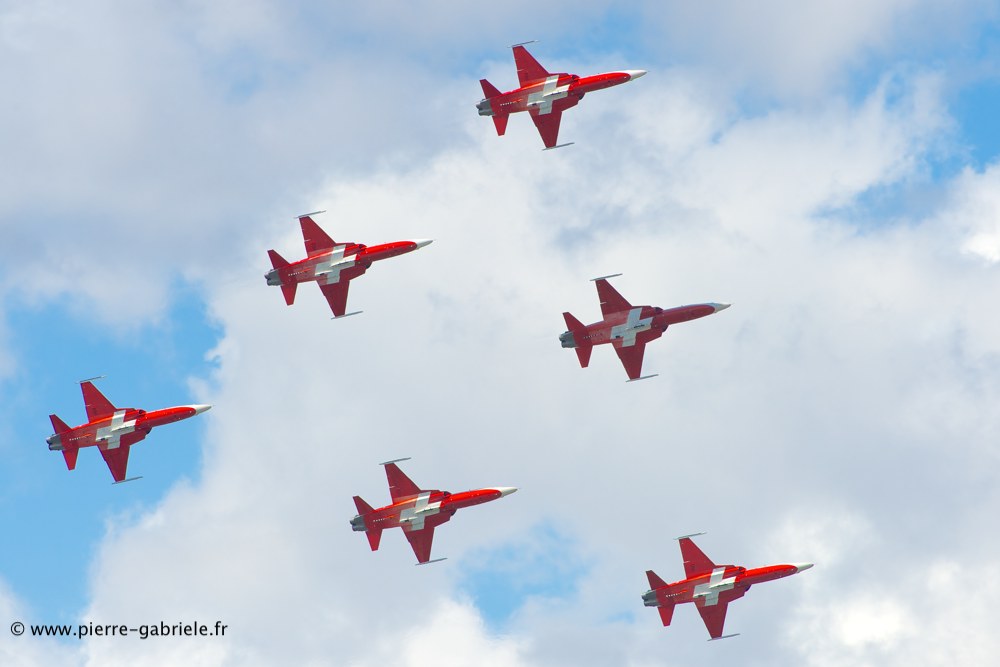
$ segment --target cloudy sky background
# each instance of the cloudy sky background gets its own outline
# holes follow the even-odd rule
[[[636,665],[986,665],[1000,650],[1000,539],[996,534],[1000,377],[1000,131],[1000,7],[994,2],[766,2],[751,11],[738,2],[526,3],[455,8],[452,3],[94,2],[0,2],[0,319],[0,659],[3,665]],[[683,572],[674,536],[701,530],[700,546],[718,563],[816,562],[807,574],[754,589],[730,609],[726,628],[741,637],[711,644],[694,607],[680,607],[669,630],[640,601],[648,568],[673,581]],[[550,71],[650,70],[641,81],[589,96],[564,117],[560,139],[577,145],[545,154],[528,118],[515,115],[503,139],[475,111],[481,76],[507,91],[517,82],[508,44],[525,40]],[[303,286],[292,309],[263,280],[269,247],[293,259],[304,254],[294,215],[313,209],[331,237],[371,244],[406,238],[435,238],[419,252],[378,265],[353,285],[349,305],[365,314],[333,323],[318,289]],[[731,310],[672,329],[647,349],[644,371],[660,377],[630,385],[612,350],[597,348],[587,371],[558,343],[563,309],[590,323],[600,312],[590,277],[617,272],[616,287],[635,304],[733,303]],[[216,407],[199,418],[158,430],[132,452],[129,471],[144,480],[115,488],[98,453],[85,449],[73,473],[45,445],[51,411],[74,425],[84,419],[77,380],[97,374],[113,403],[148,408],[207,401]],[[389,499],[379,461],[400,457],[418,485],[455,491],[490,485],[518,485],[520,493],[462,513],[436,533],[434,554],[446,562],[419,569],[400,531],[387,533],[377,554],[348,525],[355,493],[378,505]],[[54,641],[10,636],[9,623],[149,623],[218,620],[231,626],[224,639]]]

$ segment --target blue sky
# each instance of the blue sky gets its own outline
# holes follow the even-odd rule
[[[996,513],[1000,324],[987,304],[1000,286],[999,56],[997,3],[769,1],[749,14],[742,3],[554,3],[493,6],[242,3],[131,8],[96,0],[0,8],[0,82],[16,101],[0,112],[0,183],[0,384],[0,611],[29,622],[142,622],[193,614],[230,621],[235,636],[224,642],[72,645],[74,664],[162,664],[198,658],[209,664],[504,664],[727,664],[747,656],[768,665],[943,664],[932,649],[959,636],[971,664],[1000,648],[989,630],[1000,620],[1000,543],[980,530]],[[682,570],[673,535],[708,530],[705,551],[716,561],[748,565],[812,559],[816,569],[738,602],[740,644],[706,653],[697,613],[681,608],[667,630],[639,602],[648,568],[673,581]],[[612,351],[599,348],[585,371],[557,343],[564,309],[590,322],[599,310],[589,277],[618,272],[617,288],[635,303],[734,302],[729,311],[673,329],[647,350],[644,370],[661,377],[626,387]],[[481,76],[508,90],[517,79],[506,45],[528,39],[539,62],[580,74],[616,66],[650,70],[639,82],[591,95],[564,116],[560,139],[577,145],[545,154],[529,119],[516,116],[502,139],[475,112]],[[487,507],[465,510],[435,536],[444,564],[416,569],[402,535],[387,535],[377,555],[347,525],[355,493],[374,503],[387,496],[378,462],[402,455],[415,482],[450,491],[511,484],[521,491]],[[370,244],[404,238],[435,238],[431,247],[376,267],[352,286],[350,320],[331,322],[319,292],[304,285],[292,309],[263,280],[268,247],[291,259],[302,255],[294,215],[315,208],[331,237]],[[149,409],[210,401],[213,411],[157,430],[133,449],[128,471],[144,479],[117,487],[96,451],[84,450],[74,473],[45,444],[51,411],[75,426],[85,418],[77,380],[96,375],[112,403]],[[16,641],[3,631],[0,659],[51,665],[49,646]],[[887,584],[885,562],[900,564]]]
[[[192,288],[178,285],[173,291],[177,299],[162,322],[117,332],[78,317],[77,313],[57,301],[32,308],[8,310],[9,344],[19,362],[16,371],[4,381],[4,420],[9,430],[4,449],[9,464],[3,467],[4,524],[16,548],[4,549],[2,570],[19,595],[30,601],[38,616],[70,622],[85,603],[88,567],[109,515],[132,516],[153,506],[166,490],[184,478],[197,479],[203,428],[189,420],[157,431],[131,451],[128,474],[144,476],[140,482],[112,487],[110,473],[96,450],[83,450],[73,473],[66,470],[61,455],[37,444],[52,432],[47,414],[55,413],[72,426],[87,421],[77,381],[105,373],[97,385],[116,406],[151,409],[199,402],[188,385],[189,377],[205,377],[212,364],[205,356],[217,340],[218,332],[205,317],[204,306]]]

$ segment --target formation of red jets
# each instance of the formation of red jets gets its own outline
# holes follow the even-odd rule
[[[660,337],[670,325],[701,318],[728,308],[729,304],[711,302],[670,308],[631,305],[604,277],[594,278],[603,319],[586,326],[567,311],[563,315],[567,329],[559,338],[562,347],[575,349],[581,367],[587,368],[594,345],[610,344],[618,355],[630,382],[655,376],[642,374],[645,344]],[[316,281],[335,319],[362,312],[346,312],[349,283],[366,272],[374,262],[411,252],[432,243],[426,239],[398,241],[369,246],[353,242],[335,242],[312,218],[317,212],[298,216],[307,256],[291,263],[272,249],[267,251],[273,268],[265,276],[267,285],[279,287],[287,305],[293,305],[298,284]],[[521,44],[512,47],[520,87],[503,93],[483,78],[481,84],[485,97],[477,106],[480,115],[492,117],[498,135],[505,135],[509,114],[527,111],[540,134],[546,150],[570,144],[557,144],[562,112],[578,104],[585,94],[633,80],[647,73],[642,70],[626,70],[583,77],[564,73],[548,73]],[[490,502],[515,492],[515,487],[489,487],[456,493],[419,488],[397,465],[404,458],[383,463],[392,503],[376,509],[358,496],[353,496],[358,513],[350,522],[353,530],[365,533],[372,551],[378,550],[383,529],[401,528],[420,565],[445,559],[430,559],[434,529],[452,518],[459,509]],[[658,608],[664,627],[670,624],[675,604],[695,603],[712,640],[731,636],[722,633],[729,602],[742,597],[751,585],[789,576],[813,566],[809,563],[774,565],[750,569],[738,566],[714,564],[687,535],[678,539],[686,578],[668,585],[651,570],[646,572],[650,588],[642,597],[644,605]],[[55,415],[49,415],[55,433],[46,439],[50,450],[62,452],[69,471],[75,469],[80,448],[94,446],[100,451],[116,484],[137,479],[126,477],[130,447],[144,439],[154,427],[186,419],[210,409],[211,405],[190,405],[149,411],[133,408],[117,408],[93,385],[94,378],[80,382],[88,421],[72,428]]]

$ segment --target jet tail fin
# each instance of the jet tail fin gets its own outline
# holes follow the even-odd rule
[[[290,266],[290,263],[274,250],[268,250],[268,254],[274,269],[281,275],[282,271]],[[287,284],[282,280],[280,287],[287,305],[292,305],[295,298],[297,283],[292,282]]]
[[[568,312],[564,312],[563,316],[568,330],[573,333],[576,344],[575,350],[582,368],[588,367],[593,347],[582,342],[582,331],[586,328],[578,319]]]
[[[382,530],[378,529],[368,528],[366,522],[366,536],[369,542],[372,551],[376,551],[379,547]],[[359,514],[364,518],[371,514],[375,510],[359,496],[354,496],[353,498]]]
[[[76,465],[79,449],[76,447],[67,446],[67,443],[63,442],[63,448],[62,452],[67,465],[68,470],[74,470]],[[70,427],[57,416],[51,413],[50,420],[57,435],[62,435],[70,431]]]
[[[502,93],[486,79],[481,79],[480,82],[486,99],[477,106],[480,110],[480,115],[488,115],[492,116],[498,136],[504,136],[506,129],[509,115],[505,113],[498,113],[492,102],[493,99],[502,95]]]

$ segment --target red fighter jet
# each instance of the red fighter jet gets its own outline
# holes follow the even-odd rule
[[[349,281],[365,273],[374,261],[386,259],[407,253],[430,244],[432,240],[423,239],[391,242],[371,247],[351,242],[335,243],[311,218],[324,210],[298,216],[301,227],[307,255],[305,259],[290,263],[272,249],[267,252],[274,268],[265,275],[267,285],[280,286],[287,305],[293,305],[298,283],[317,281],[336,319],[362,312],[360,310],[345,315]]]
[[[125,479],[130,447],[145,438],[154,427],[186,419],[210,409],[211,405],[196,405],[173,407],[148,412],[144,410],[132,408],[116,408],[92,383],[96,378],[80,382],[89,423],[71,428],[57,416],[53,414],[49,416],[56,433],[46,439],[50,450],[62,452],[69,470],[74,470],[80,447],[97,446],[109,468],[116,483],[135,480],[140,477]]]
[[[656,375],[641,376],[641,371],[645,344],[661,336],[669,325],[700,318],[728,308],[730,304],[713,303],[697,304],[666,309],[650,306],[632,306],[605,279],[622,275],[615,274],[594,279],[597,289],[604,320],[585,326],[567,311],[562,314],[569,330],[559,336],[563,348],[575,348],[582,368],[588,367],[593,345],[612,343],[626,371],[630,382],[650,378]]]
[[[396,463],[410,459],[405,458],[383,463],[388,481],[392,504],[375,510],[357,495],[353,498],[359,514],[350,521],[353,531],[365,531],[372,550],[378,550],[382,531],[388,528],[401,527],[420,564],[445,560],[444,558],[430,560],[434,528],[450,520],[459,509],[495,500],[516,491],[516,487],[494,487],[455,493],[433,490],[421,490],[400,470]]]
[[[509,114],[528,110],[547,150],[567,146],[573,143],[557,144],[561,115],[563,111],[576,105],[587,93],[628,82],[646,74],[646,70],[626,70],[583,77],[562,73],[550,73],[538,63],[523,45],[532,41],[512,46],[520,87],[504,94],[484,78],[480,81],[485,98],[476,105],[480,116],[492,116],[499,137],[505,134]]]
[[[664,626],[670,625],[675,605],[694,601],[713,641],[738,635],[722,635],[728,604],[744,595],[752,585],[789,576],[812,567],[813,563],[804,563],[773,565],[750,569],[738,566],[728,565],[716,566],[689,538],[705,533],[698,533],[678,538],[685,570],[686,579],[668,585],[651,570],[646,572],[651,589],[642,595],[644,606],[657,607]]]

